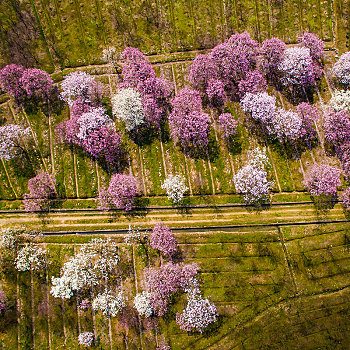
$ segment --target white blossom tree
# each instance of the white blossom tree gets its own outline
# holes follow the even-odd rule
[[[125,305],[125,298],[122,291],[120,291],[116,294],[112,294],[111,290],[106,289],[103,293],[98,294],[94,299],[92,303],[92,308],[96,311],[100,311],[109,318],[114,317],[120,312]]]
[[[12,124],[7,124],[9,125],[0,126],[0,158],[5,160],[9,160],[14,158],[18,156],[21,151],[25,152],[24,140],[28,139],[30,134],[30,129],[29,127],[25,129],[18,125]]]
[[[348,110],[349,112],[350,106],[350,91],[348,90],[335,90],[329,102],[329,106],[335,110],[336,111],[344,110]]]
[[[36,271],[41,269],[45,267],[46,263],[46,251],[37,245],[30,244],[25,246],[19,251],[15,260],[15,266],[18,271]]]
[[[135,296],[133,304],[136,309],[141,316],[149,317],[153,314],[153,310],[151,302],[151,294],[145,291],[144,291],[140,293],[139,293]]]
[[[112,111],[115,116],[120,120],[124,121],[127,131],[131,131],[136,127],[144,123],[144,114],[141,96],[139,92],[131,88],[122,88],[118,90],[116,95],[112,97],[111,101],[112,103]]]
[[[94,334],[91,332],[84,332],[79,334],[78,339],[79,344],[84,346],[89,347],[93,344],[94,340]]]
[[[180,175],[169,175],[165,180],[161,187],[162,189],[166,190],[168,197],[168,199],[172,201],[175,204],[181,203],[183,201],[184,195],[188,188],[185,183],[185,178]]]
[[[234,175],[233,180],[237,192],[244,194],[242,195],[246,203],[251,204],[257,204],[262,201],[267,200],[270,190],[270,188],[273,184],[273,182],[269,182],[267,178],[267,173],[265,168],[269,166],[269,161],[264,148],[262,152],[260,148],[256,148],[248,153],[248,164],[242,168]]]

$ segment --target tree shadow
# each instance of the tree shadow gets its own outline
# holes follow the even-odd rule
[[[314,205],[316,210],[316,214],[319,219],[326,219],[326,217],[330,210],[334,208],[335,204],[338,202],[337,195],[322,195],[318,196],[311,196],[311,199]]]
[[[240,140],[239,136],[237,134],[235,135],[231,135],[226,141],[229,152],[233,155],[231,156],[236,156],[242,153],[242,143]]]

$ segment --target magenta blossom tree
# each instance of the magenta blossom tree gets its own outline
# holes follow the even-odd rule
[[[177,250],[177,246],[175,238],[172,232],[169,227],[161,223],[157,223],[154,227],[150,239],[150,244],[153,249],[159,250],[162,254],[168,258],[170,258],[175,254]]]
[[[311,194],[311,195],[316,196],[327,195],[325,196],[331,195],[333,196],[337,194],[337,187],[341,185],[340,176],[341,172],[339,168],[327,165],[328,164],[315,164],[312,169],[308,173],[306,178],[304,182],[305,185]]]
[[[33,178],[28,181],[28,187],[29,193],[24,193],[24,200],[25,210],[30,212],[39,211],[45,211],[49,209],[51,200],[57,198],[57,193],[55,187],[56,181],[54,177],[48,173],[42,171],[37,175]]]
[[[134,176],[130,175],[116,174],[112,176],[109,185],[108,189],[101,189],[97,198],[99,202],[99,209],[103,210],[107,210],[115,208],[118,209],[123,209],[126,211],[130,211],[133,207],[134,198],[138,193],[138,181]]]

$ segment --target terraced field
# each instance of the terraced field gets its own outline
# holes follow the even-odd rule
[[[201,266],[200,277],[205,295],[215,302],[221,316],[214,328],[202,335],[191,335],[180,331],[174,320],[176,311],[180,311],[185,300],[178,297],[167,318],[160,322],[157,333],[150,331],[139,332],[137,325],[126,334],[117,318],[112,318],[112,338],[108,334],[108,322],[100,314],[93,319],[91,311],[77,311],[75,297],[64,303],[48,294],[47,281],[58,274],[59,269],[66,257],[74,254],[80,244],[92,238],[85,236],[51,236],[42,238],[42,243],[49,251],[48,257],[51,262],[46,273],[14,273],[13,268],[9,266],[1,282],[13,305],[18,305],[18,313],[15,307],[12,312],[12,320],[18,319],[18,324],[9,320],[0,336],[2,349],[32,349],[42,349],[79,348],[76,338],[79,331],[96,331],[100,336],[99,349],[109,349],[111,340],[113,348],[124,349],[154,349],[157,341],[164,335],[174,349],[247,349],[256,348],[293,349],[297,348],[308,349],[324,348],[331,349],[345,349],[349,347],[350,331],[349,314],[350,310],[349,297],[349,245],[350,223],[320,225],[260,227],[228,229],[224,231],[190,232],[175,233],[184,260],[196,262]],[[135,265],[135,270],[128,281],[137,289],[142,289],[142,270],[145,264],[139,254],[133,254],[123,243],[122,235],[111,235],[118,243],[126,264]]]

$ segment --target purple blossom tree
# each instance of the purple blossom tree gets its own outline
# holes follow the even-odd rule
[[[302,127],[300,131],[302,140],[309,142],[316,140],[317,136],[315,128],[315,123],[319,119],[320,115],[320,112],[317,107],[308,103],[303,102],[297,106],[295,110],[297,114],[298,114],[302,121]]]
[[[7,124],[9,125],[0,126],[0,158],[5,160],[9,160],[18,156],[22,153],[26,153],[25,145],[24,142],[29,139],[30,135],[30,129],[29,127],[25,129],[18,125],[12,124]]]
[[[223,82],[219,80],[218,80],[213,79],[209,80],[208,85],[206,89],[206,93],[208,97],[210,107],[215,108],[221,108],[226,104],[227,100],[226,92],[225,91]]]
[[[209,54],[205,55],[201,54],[195,57],[190,66],[189,70],[188,79],[193,89],[199,90],[203,92],[206,91],[208,84],[211,79],[218,80],[220,75],[219,68],[216,63]]]
[[[15,64],[11,64],[6,66],[0,70],[0,85],[1,89],[10,95],[18,101],[25,96],[26,92],[23,87],[21,79],[24,71],[23,67]]]
[[[182,330],[189,331],[197,331],[203,333],[206,328],[211,324],[217,321],[218,314],[215,305],[208,300],[203,298],[198,288],[194,288],[193,290],[189,291],[187,295],[188,301],[186,308],[183,310],[182,314],[177,313],[176,317],[176,321]]]
[[[173,113],[181,115],[186,114],[188,114],[194,111],[201,111],[202,107],[202,101],[200,93],[198,91],[189,89],[187,88],[183,88],[185,89],[181,89],[171,101],[171,104],[173,108]]]
[[[254,94],[266,91],[267,89],[267,84],[265,79],[262,75],[258,70],[254,70],[247,73],[247,75],[245,79],[240,81],[238,85],[239,92],[240,96],[244,96],[246,93],[250,93]]]
[[[323,195],[328,196],[330,195],[335,196],[337,193],[337,187],[341,185],[340,177],[341,171],[336,167],[330,166],[326,164],[315,164],[312,169],[308,173],[304,183],[309,191],[313,196],[319,196]]]
[[[185,265],[179,264],[167,263],[158,268],[149,268],[145,273],[145,281],[146,291],[150,293],[150,301],[155,315],[162,316],[167,313],[169,300],[173,293],[181,289],[187,289],[194,279],[198,272],[198,265],[194,264]]]
[[[40,98],[49,99],[50,96],[54,88],[53,81],[48,73],[40,69],[36,68],[31,68],[24,70],[21,79],[21,84],[25,90],[28,97],[34,96]]]
[[[285,43],[281,40],[277,38],[270,38],[272,39],[267,39],[263,41],[260,51],[262,56],[262,67],[265,72],[270,78],[274,78],[278,72],[278,67],[281,62],[283,58],[283,55],[287,47]]]
[[[346,87],[348,87],[350,83],[350,51],[348,51],[341,55],[341,56],[338,61],[334,64],[332,71],[333,76],[337,81],[337,82]]]
[[[327,115],[324,125],[325,132],[325,136],[328,142],[330,142],[336,149],[337,152],[343,143],[350,140],[350,117],[348,111],[343,110],[336,112],[331,110]]]
[[[171,258],[175,254],[177,250],[177,246],[175,238],[172,232],[169,227],[161,223],[157,223],[152,230],[152,234],[150,240],[150,244],[153,249],[159,250],[162,254],[168,258]]]
[[[245,55],[250,64],[250,67],[254,67],[256,63],[256,60],[258,52],[259,43],[251,38],[249,33],[246,30],[245,32],[233,34],[227,41],[227,43],[231,45],[235,50],[239,51],[244,55]]]
[[[37,175],[28,181],[28,187],[29,193],[24,193],[24,200],[25,210],[30,212],[39,211],[46,211],[50,208],[50,204],[51,200],[57,198],[57,193],[55,187],[56,181],[54,177],[48,173],[42,171]]]
[[[313,33],[305,32],[302,37],[298,38],[301,45],[309,49],[310,49],[310,54],[313,60],[317,61],[323,58],[324,54],[324,50],[325,46],[324,42],[315,35]]]
[[[103,210],[107,210],[115,208],[119,209],[123,209],[126,211],[130,211],[133,207],[134,198],[138,193],[138,181],[134,176],[130,175],[119,174],[115,174],[111,178],[108,189],[101,189],[97,198],[99,202],[99,209]]]
[[[172,113],[169,117],[169,124],[171,132],[172,139],[176,142],[180,142],[181,146],[187,151],[195,149],[203,149],[207,147],[209,141],[210,123],[210,118],[208,114],[202,112],[194,111],[189,114],[179,115]]]
[[[210,116],[201,111],[202,102],[198,91],[187,89],[182,89],[171,102],[173,107],[173,111],[169,118],[169,125],[172,137],[175,142],[179,142],[186,151],[193,149],[201,149],[206,147],[209,141]]]
[[[212,53],[211,51],[210,56],[214,61],[218,67],[220,75],[220,79],[225,85],[225,90],[229,92],[233,99],[237,92],[238,87],[237,86],[239,81],[245,78],[246,75],[249,70],[250,63],[246,55],[241,51],[237,49],[232,48],[231,44],[225,43],[226,44],[221,44],[213,48]]]
[[[238,123],[230,113],[221,113],[218,119],[218,122],[222,130],[223,130],[224,136],[227,142],[229,140],[231,136],[233,136],[237,134],[237,129]]]

